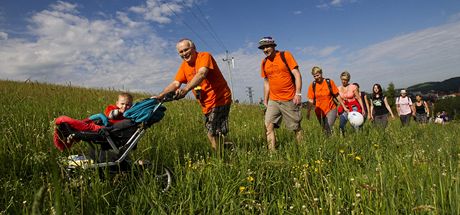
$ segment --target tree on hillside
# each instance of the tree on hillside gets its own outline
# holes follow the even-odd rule
[[[391,82],[390,82],[385,92],[385,97],[386,97],[388,102],[391,107],[394,107],[395,101],[395,85]]]
[[[453,97],[451,98],[441,99],[436,102],[435,107],[433,112],[436,114],[438,112],[446,111],[451,119],[456,119],[456,120],[460,119],[460,97]]]

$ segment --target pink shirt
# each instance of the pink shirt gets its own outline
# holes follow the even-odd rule
[[[398,114],[401,115],[406,115],[411,113],[412,112],[411,107],[412,103],[411,99],[407,96],[405,97],[401,97],[401,96],[397,98],[396,99],[396,104],[398,108],[399,106],[399,110]]]
[[[339,94],[341,98],[345,100],[350,102],[355,100],[355,90],[357,90],[357,86],[353,84],[349,84],[347,87],[343,87],[343,85],[339,90]]]

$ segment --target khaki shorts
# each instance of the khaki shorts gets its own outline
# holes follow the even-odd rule
[[[230,109],[230,105],[226,105],[224,106],[223,106],[212,108],[211,112],[205,115],[205,127],[207,128],[208,132],[214,136],[216,136],[220,134],[225,136],[228,132],[228,118]]]
[[[291,101],[277,101],[269,100],[267,109],[265,115],[265,124],[273,123],[276,128],[280,126],[282,120],[286,121],[285,122],[286,128],[293,131],[297,131],[301,129],[300,123],[302,119],[300,108],[300,106],[296,105]]]

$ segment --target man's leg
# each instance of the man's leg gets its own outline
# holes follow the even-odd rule
[[[290,101],[286,102],[281,102],[280,105],[280,109],[282,116],[283,120],[285,123],[287,128],[290,130],[294,131],[298,145],[302,142],[303,136],[302,138],[303,133],[302,132],[301,124],[302,117],[300,107],[292,102],[293,101]]]
[[[215,151],[217,152],[220,147],[218,146],[224,142],[224,138],[228,131],[228,118],[230,109],[230,105],[224,105],[226,106],[222,106],[214,108],[213,108],[211,112],[206,115],[206,121],[205,125],[208,131],[207,134],[209,140],[211,144],[211,148]]]
[[[301,128],[300,130],[294,131],[295,133],[296,139],[298,144],[301,144],[303,141],[303,133]]]
[[[275,126],[279,126],[279,124],[281,120],[281,114],[280,110],[279,103],[275,101],[269,100],[266,113],[265,114],[265,123],[268,148],[270,151],[274,151],[276,146]]]
[[[273,151],[275,150],[276,142],[274,127],[274,124],[272,123],[268,123],[267,125],[266,123],[266,128],[267,132],[266,133],[268,145],[268,149],[271,151]]]
[[[212,133],[208,132],[207,135],[209,140],[211,144],[211,147],[213,151],[218,151],[218,139],[216,135],[215,137]]]

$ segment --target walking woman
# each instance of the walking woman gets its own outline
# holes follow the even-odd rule
[[[417,122],[422,124],[427,123],[428,116],[429,112],[429,108],[426,102],[427,101],[422,100],[422,96],[419,94],[417,94],[416,97],[416,101],[414,105],[415,107],[415,112],[414,114],[416,121]]]
[[[338,89],[333,80],[327,78],[323,78],[323,73],[321,68],[317,66],[314,66],[311,73],[314,79],[314,80],[310,85],[308,89],[308,100],[311,104],[310,107],[314,107],[315,113],[319,122],[323,128],[323,129],[327,136],[332,134],[332,128],[337,116],[337,106],[335,100],[337,100],[347,113],[349,111],[347,107],[345,107],[342,100],[338,94]],[[309,118],[311,109],[307,110],[307,118]]]
[[[356,111],[360,113],[364,116],[366,114],[364,110],[364,106],[359,90],[357,86],[349,83],[351,76],[349,72],[345,71],[340,74],[342,86],[338,87],[340,97],[343,101],[344,105],[347,106],[348,110],[352,111]],[[345,133],[345,127],[348,120],[348,112],[339,107],[338,112],[340,119],[340,130],[343,136]]]
[[[390,114],[393,120],[394,119],[394,115],[388,103],[387,98],[383,95],[382,88],[380,84],[374,84],[372,90],[371,102],[370,107],[370,118],[376,126],[380,126],[384,128],[387,126],[388,122],[388,113],[391,113]]]

